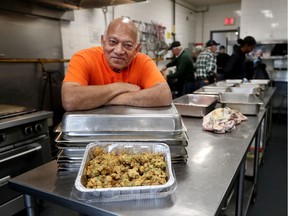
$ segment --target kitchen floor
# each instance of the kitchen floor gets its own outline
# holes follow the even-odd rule
[[[255,203],[251,204],[247,214],[247,216],[287,216],[287,116],[281,116],[273,115],[271,140],[266,149],[266,158],[264,164],[259,169],[257,197]],[[39,216],[78,216],[79,214],[75,212],[57,205],[52,204],[44,201],[42,209],[41,207]],[[25,210],[14,216],[26,216]]]
[[[281,115],[283,116],[273,116],[272,135],[271,140],[266,149],[266,157],[264,165],[259,169],[258,182],[258,186],[256,202],[250,205],[247,216],[287,216],[287,116]]]

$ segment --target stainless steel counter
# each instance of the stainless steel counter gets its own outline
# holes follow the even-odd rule
[[[33,201],[32,197],[38,197],[55,203],[87,215],[123,215],[128,216],[155,215],[159,216],[164,215],[181,215],[210,216],[219,214],[231,189],[240,175],[238,201],[238,206],[236,209],[236,214],[241,215],[243,211],[242,207],[243,188],[245,160],[247,151],[249,146],[257,135],[266,110],[263,108],[257,116],[248,116],[248,120],[238,125],[234,131],[224,134],[218,134],[207,132],[202,130],[202,118],[191,118],[187,117],[183,118],[184,123],[188,130],[189,142],[187,149],[189,158],[186,164],[173,165],[175,171],[177,183],[177,188],[175,194],[164,199],[122,202],[86,204],[74,199],[72,193],[73,185],[76,177],[76,173],[61,175],[57,174],[57,165],[56,160],[19,176],[9,181],[10,187],[26,194],[26,204],[29,208]],[[33,209],[30,209],[30,215],[35,215]]]

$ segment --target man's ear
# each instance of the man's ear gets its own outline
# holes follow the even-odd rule
[[[104,35],[101,35],[101,45],[104,46],[105,40]]]
[[[136,47],[136,52],[139,52],[141,48],[141,43],[138,43]]]

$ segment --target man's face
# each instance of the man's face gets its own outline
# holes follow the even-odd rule
[[[118,23],[109,27],[105,39],[102,35],[101,41],[103,48],[104,54],[111,69],[116,72],[120,72],[124,69],[127,68],[139,50],[141,45],[137,41],[137,33],[126,23]]]
[[[212,45],[210,49],[212,51],[210,52],[216,53],[217,49],[217,45]]]

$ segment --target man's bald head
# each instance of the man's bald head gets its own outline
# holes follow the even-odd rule
[[[104,36],[101,37],[101,42],[103,49],[105,57],[111,69],[115,72],[120,72],[129,66],[132,61],[140,49],[140,44],[138,41],[138,33],[136,25],[130,19],[123,17],[114,20],[110,22]]]
[[[135,43],[139,42],[138,41],[138,31],[136,26],[134,22],[130,19],[126,17],[120,17],[111,21],[108,26],[104,36],[105,38],[112,32],[117,31],[118,33],[122,31],[122,32],[125,31],[127,35],[128,32],[129,33],[131,37],[135,39]]]

